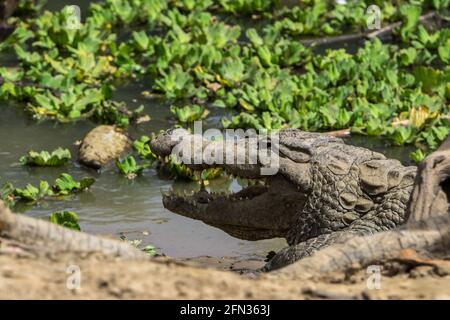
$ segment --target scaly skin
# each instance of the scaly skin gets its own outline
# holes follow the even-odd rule
[[[321,134],[289,129],[279,131],[279,171],[268,179],[266,186],[252,186],[234,195],[213,195],[204,190],[192,195],[178,195],[171,192],[163,196],[164,206],[172,211],[204,222],[222,229],[232,235],[243,239],[254,240],[276,237],[285,237],[289,246],[281,251],[266,265],[265,270],[272,270],[285,266],[305,257],[326,246],[355,236],[362,236],[392,229],[405,222],[407,205],[412,189],[416,173],[416,167],[405,167],[397,160],[387,159],[381,154],[362,148],[344,144],[342,140]],[[161,157],[169,155],[175,147],[186,150],[186,146],[191,147],[193,156],[216,146],[222,142],[197,139],[197,144],[191,144],[195,137],[185,132],[169,132],[160,135],[151,142],[152,150]],[[207,163],[188,164],[193,163],[192,159],[184,157],[186,164],[197,171],[204,168],[221,166],[231,173],[243,177],[256,179],[263,178],[259,169],[266,167],[260,162],[253,164],[239,164],[235,162],[225,164]],[[235,142],[227,141],[228,147],[249,152],[252,143],[242,139]],[[184,137],[180,142],[179,136]]]

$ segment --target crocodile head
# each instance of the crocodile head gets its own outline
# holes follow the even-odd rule
[[[287,131],[283,131],[278,142],[280,150],[284,151],[279,163],[281,167],[274,175],[263,175],[260,170],[264,167],[259,160],[252,164],[248,163],[238,164],[234,161],[222,164],[214,163],[206,164],[203,160],[194,162],[193,156],[184,159],[185,164],[195,170],[221,166],[230,174],[249,179],[249,185],[237,193],[225,194],[216,194],[208,192],[203,188],[198,192],[190,194],[181,194],[171,191],[163,194],[163,203],[166,208],[173,212],[192,218],[200,220],[210,225],[215,226],[236,237],[249,240],[254,240],[277,237],[284,237],[295,222],[297,213],[301,211],[304,206],[310,183],[309,179],[310,165],[308,161],[308,151],[312,146],[307,144],[327,143],[339,140],[319,135],[301,132],[301,143],[295,148],[290,146],[292,135],[286,135]],[[201,154],[213,145],[220,143],[189,135],[186,131],[170,130],[154,138],[151,143],[152,150],[161,158],[176,153],[175,149],[192,148],[191,154]],[[245,143],[249,139],[240,139],[236,141],[228,141],[236,155],[240,150],[249,151],[250,143]]]
[[[170,191],[163,195],[163,204],[170,211],[205,222],[241,239],[254,240],[277,237],[285,237],[291,245],[322,234],[344,229],[365,215],[372,214],[375,208],[382,203],[383,196],[393,189],[401,185],[413,185],[415,170],[406,169],[396,160],[387,159],[381,154],[362,148],[346,145],[341,139],[317,133],[312,133],[291,129],[282,130],[271,136],[258,136],[226,140],[209,139],[177,129],[158,135],[151,143],[151,148],[159,156],[177,155],[180,160],[194,171],[214,167],[221,167],[230,174],[255,181],[239,192],[230,194],[213,194],[203,188],[198,192],[190,194],[180,194]],[[383,229],[402,221],[402,212],[394,212],[378,226],[376,221],[374,227]],[[251,156],[255,150],[259,154],[256,161]],[[372,221],[367,221],[367,228],[371,227]],[[231,149],[233,156],[226,158]],[[244,158],[238,158],[239,154],[245,154]],[[213,159],[207,155],[214,155]]]

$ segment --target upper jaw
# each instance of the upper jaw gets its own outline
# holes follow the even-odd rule
[[[246,178],[254,179],[269,175],[275,175],[278,171],[278,156],[277,149],[267,145],[267,139],[256,136],[247,137],[235,140],[228,137],[217,139],[208,139],[198,134],[191,134],[183,129],[176,129],[159,135],[151,141],[150,145],[153,152],[162,159],[170,155],[177,161],[182,163],[193,170],[201,170],[213,167],[221,167],[231,174]]]

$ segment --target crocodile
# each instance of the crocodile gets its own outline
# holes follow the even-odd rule
[[[339,138],[320,133],[306,132],[294,129],[279,130],[276,135],[241,136],[223,140],[206,138],[180,129],[166,131],[155,137],[151,142],[152,151],[161,158],[173,155],[194,171],[214,167],[221,167],[230,174],[255,181],[238,192],[229,194],[208,192],[204,186],[198,192],[178,194],[173,190],[163,193],[163,205],[170,211],[192,218],[221,229],[234,237],[247,240],[257,240],[278,237],[287,239],[288,246],[276,254],[264,267],[263,272],[279,269],[311,255],[320,249],[353,237],[366,236],[396,228],[407,220],[407,207],[416,177],[417,167],[402,165],[400,161],[386,158],[383,154],[360,147],[349,145]],[[261,157],[252,162],[250,156],[254,151],[272,155],[272,163],[277,163],[279,169],[271,175],[262,175],[263,170],[268,168],[268,162]],[[232,150],[234,155],[245,154],[245,162],[235,156],[229,161],[215,161],[203,156],[198,159],[198,155],[224,153],[219,159],[226,159],[227,155],[223,150]]]

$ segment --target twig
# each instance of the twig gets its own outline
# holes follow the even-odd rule
[[[325,134],[336,137],[343,137],[351,135],[351,129],[349,128],[345,128],[347,129],[336,130],[334,131],[324,132]],[[398,121],[393,121],[391,125],[395,128],[399,126],[405,126],[409,125],[410,121],[411,120],[400,120]],[[444,120],[450,120],[450,115],[447,115],[439,117],[439,119]]]
[[[329,37],[314,39],[306,39],[300,40],[301,44],[308,46],[313,45],[329,45],[341,42],[345,42],[357,40],[368,39],[372,39],[376,37],[383,37],[388,35],[392,33],[395,28],[401,26],[402,22],[400,21],[388,25],[380,29],[372,31],[355,33],[351,34],[335,36],[336,37]],[[419,22],[424,22],[432,19],[436,17],[442,19],[444,18],[440,16],[434,11],[433,11],[419,17]]]
[[[391,33],[396,28],[400,26],[401,26],[402,22],[401,21],[386,26],[380,29],[368,33],[364,36],[368,39],[372,39],[376,37],[380,37],[385,36]],[[428,20],[433,19],[436,15],[436,13],[437,12],[433,11],[419,17],[419,22],[424,22]]]
[[[309,46],[313,44],[318,45],[327,45],[341,42],[345,42],[350,41],[363,39],[365,37],[366,33],[364,33],[360,32],[360,33],[349,34],[345,35],[341,35],[333,37],[327,37],[315,39],[316,38],[308,39],[304,39],[300,40],[301,44],[306,45],[304,46]]]

